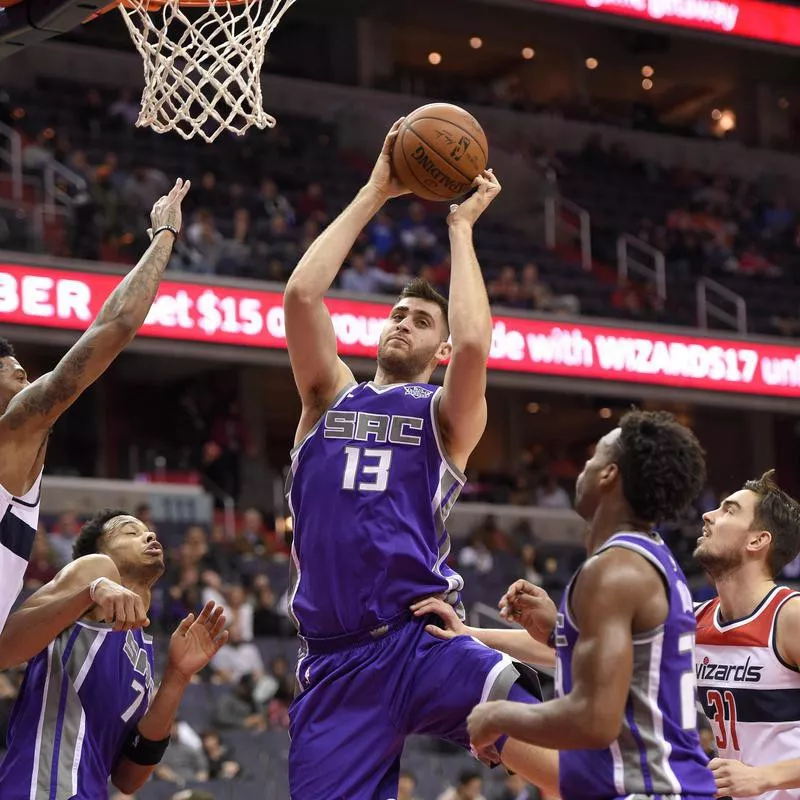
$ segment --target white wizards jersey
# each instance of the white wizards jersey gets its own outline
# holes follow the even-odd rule
[[[800,756],[800,670],[781,659],[776,646],[776,624],[779,611],[788,600],[800,594],[785,587],[774,587],[764,598],[752,614],[744,618],[728,622],[721,621],[718,597],[697,608],[696,667],[699,699],[713,728],[720,757],[737,760],[752,766],[760,766]],[[760,796],[762,800],[800,800],[800,789],[770,791]]]
[[[38,525],[42,474],[40,473],[30,490],[23,497],[15,498],[0,484],[0,631],[3,628],[10,612],[21,590]]]

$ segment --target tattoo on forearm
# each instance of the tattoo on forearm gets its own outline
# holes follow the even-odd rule
[[[116,357],[130,340],[129,329],[136,331],[142,325],[157,294],[161,278],[169,260],[171,245],[162,239],[152,244],[137,265],[109,296],[91,327],[62,359],[52,373],[23,390],[7,412],[11,430],[20,429],[32,416],[49,416],[54,409],[74,399],[96,376]],[[120,327],[118,331],[104,326],[124,318],[130,322],[130,328]],[[101,334],[99,329],[112,331],[107,335]]]

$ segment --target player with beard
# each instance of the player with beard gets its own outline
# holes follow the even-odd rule
[[[105,511],[85,525],[74,545],[74,560],[11,615],[0,637],[0,669],[29,660],[25,678],[11,716],[7,753],[0,767],[0,796],[5,800],[94,800],[106,796],[109,776],[116,787],[129,795],[142,786],[163,756],[169,741],[172,724],[186,686],[227,640],[222,609],[209,602],[198,616],[188,615],[173,634],[163,679],[155,692],[152,638],[144,633],[137,621],[147,619],[152,587],[164,571],[163,550],[155,535],[144,523],[122,511]]]
[[[800,796],[800,593],[774,583],[783,569],[800,552],[800,504],[779,488],[770,470],[757,480],[748,481],[742,489],[725,498],[719,508],[704,515],[704,525],[694,555],[714,585],[719,596],[696,609],[697,627],[696,653],[699,697],[713,728],[720,757],[711,762],[720,795],[739,797],[759,796],[764,800],[798,800]]]
[[[406,736],[416,733],[436,736],[467,747],[466,716],[479,700],[509,697],[530,704],[539,691],[536,676],[500,653],[468,638],[444,642],[430,635],[407,609],[414,600],[437,594],[457,606],[463,579],[445,564],[450,548],[445,522],[465,480],[463,470],[486,425],[486,364],[491,343],[492,321],[485,286],[472,241],[472,227],[501,190],[490,170],[476,178],[476,192],[448,215],[452,266],[449,303],[423,280],[412,281],[394,305],[380,335],[375,379],[359,384],[337,354],[335,332],[323,299],[359,234],[389,198],[406,193],[391,172],[391,150],[400,122],[390,132],[369,181],[348,207],[310,247],[287,283],[284,301],[287,344],[302,405],[286,492],[294,523],[289,608],[302,642],[297,674],[301,691],[291,707],[290,790],[297,800],[386,800],[397,797],[400,758]],[[514,767],[515,756],[541,757],[542,783],[555,773],[555,755],[500,738],[490,744],[491,758]],[[448,359],[443,388],[429,383],[433,371]]]

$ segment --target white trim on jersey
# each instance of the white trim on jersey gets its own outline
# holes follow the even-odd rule
[[[510,656],[504,653],[500,653],[501,659],[495,664],[486,677],[480,701],[480,703],[486,702],[500,674],[509,666],[513,665],[513,661]]]
[[[752,614],[728,623],[720,623],[721,605],[717,606],[712,615],[712,622],[716,630],[722,633],[728,632],[744,626],[751,623],[760,617],[769,606],[775,593],[783,587],[775,586],[764,597]]]
[[[613,778],[617,794],[621,795],[625,792],[624,771],[624,764],[619,741],[616,740],[608,747],[612,757],[613,767]]]
[[[649,678],[647,698],[647,704],[650,710],[653,722],[653,728],[659,741],[663,744],[662,756],[660,766],[676,794],[680,794],[682,787],[670,763],[670,756],[672,752],[672,745],[664,736],[663,713],[659,704],[659,699],[661,667],[664,639],[663,628],[661,634],[652,638],[651,657],[649,669]]]
[[[47,699],[54,647],[55,642],[50,642],[47,649],[48,654],[46,675],[42,694],[40,718],[37,728],[36,742],[34,752],[31,782],[29,800],[36,800],[38,788],[39,768],[44,721],[47,709]]]
[[[429,406],[429,410],[435,442],[441,459],[447,466],[459,484],[463,487],[466,482],[466,476],[462,470],[454,463],[445,449],[438,419],[438,407],[442,395],[443,387],[438,387],[435,392]]]
[[[84,662],[74,682],[74,691],[78,694],[92,666],[98,652],[110,630],[99,630],[90,647]],[[77,795],[78,789],[78,776],[82,752],[82,747],[85,735],[85,728],[86,718],[82,707],[78,732],[75,745],[73,763],[71,772],[72,790],[73,795]]]

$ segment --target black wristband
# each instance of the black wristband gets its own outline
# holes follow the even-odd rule
[[[170,737],[157,741],[149,740],[142,736],[136,727],[131,733],[124,744],[122,751],[123,756],[137,765],[146,766],[154,766],[162,760],[170,741]]]
[[[153,240],[160,232],[167,231],[173,234],[176,241],[179,236],[179,232],[174,226],[168,225],[163,225],[153,231],[152,236]]]

